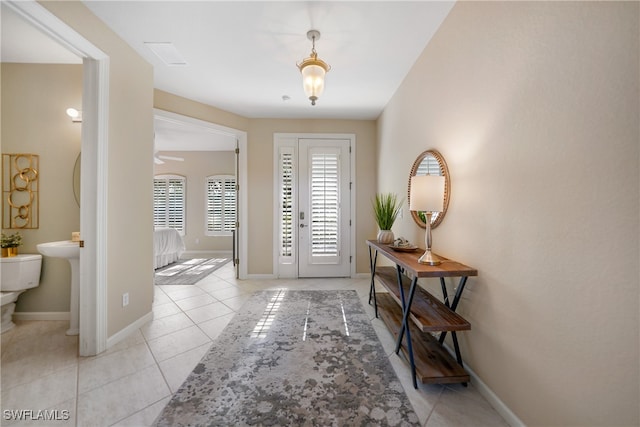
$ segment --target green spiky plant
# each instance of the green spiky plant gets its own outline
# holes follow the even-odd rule
[[[380,230],[391,230],[392,227],[399,214],[400,210],[401,204],[398,200],[396,195],[392,193],[380,193],[375,196],[373,203],[374,214],[377,224]]]

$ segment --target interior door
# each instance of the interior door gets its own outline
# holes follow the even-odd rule
[[[349,140],[337,139],[299,139],[298,144],[298,236],[298,277],[345,277],[350,275],[350,175]]]

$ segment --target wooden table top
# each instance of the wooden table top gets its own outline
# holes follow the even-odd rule
[[[389,245],[380,243],[376,240],[367,240],[367,245],[377,250],[382,253],[389,259],[396,264],[401,266],[415,277],[450,277],[477,276],[477,270],[456,261],[437,255],[441,262],[441,264],[434,266],[419,263],[418,260],[426,250],[419,248],[412,252],[403,252],[392,249]]]

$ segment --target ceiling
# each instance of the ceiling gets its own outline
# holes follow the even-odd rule
[[[153,66],[156,88],[251,118],[331,118],[376,119],[452,7],[454,2],[434,1],[386,2],[262,1],[84,1],[85,5]],[[303,91],[301,79],[296,63],[309,56],[312,44],[305,35],[309,29],[318,29],[322,36],[315,46],[319,57],[331,65],[332,69],[327,75],[325,89],[316,106],[311,106]],[[144,42],[172,42],[189,65],[185,66],[167,66],[146,46]],[[291,98],[284,102],[283,95]]]
[[[307,118],[376,119],[453,6],[454,1],[344,1],[279,1],[84,1],[84,4],[154,67],[154,87],[249,118]],[[2,45],[0,50],[2,62],[39,63],[81,63],[80,59],[39,31],[13,12],[3,2],[1,12]],[[310,55],[311,43],[305,35],[310,28],[320,30],[321,38],[315,43],[318,56],[332,66],[326,78],[325,90],[315,106],[311,106],[303,91],[301,77],[295,64]],[[185,137],[186,127],[175,123],[160,123],[156,119],[156,139],[163,150],[170,150],[176,134],[182,134],[180,149],[198,149],[211,134],[199,134],[195,128]],[[167,66],[144,42],[171,42],[187,62],[187,66]]]

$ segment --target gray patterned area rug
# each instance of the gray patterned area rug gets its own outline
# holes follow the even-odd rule
[[[355,291],[302,291],[279,290],[256,292],[242,307],[172,398],[155,422],[156,426],[405,426],[419,425],[419,421],[404,391],[391,366]]]
[[[193,285],[230,261],[230,258],[196,258],[192,259],[183,259],[155,271],[154,279],[155,285]]]

